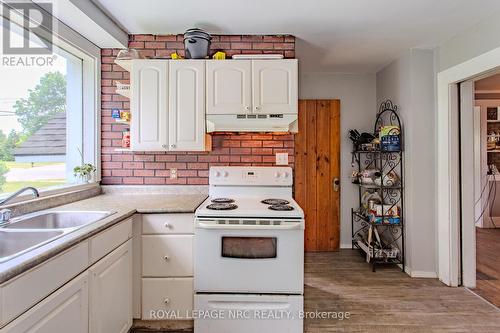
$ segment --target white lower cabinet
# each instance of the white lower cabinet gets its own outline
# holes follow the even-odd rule
[[[90,316],[89,333],[126,333],[132,325],[132,239],[128,241],[102,259],[89,269],[90,275]]]
[[[127,333],[132,325],[132,249],[131,230],[132,220],[128,219],[78,244],[52,259],[37,266],[0,286],[0,303],[1,333]]]
[[[143,300],[142,305],[142,320],[165,320],[186,319],[191,318],[193,306],[193,278],[142,278],[142,296]]]
[[[78,333],[88,333],[88,273],[85,272],[72,280],[67,284],[42,301],[5,327],[0,331],[3,333],[59,333],[65,332]]]
[[[143,250],[142,254],[143,268],[143,277],[186,277],[193,276],[193,235],[142,235]]]
[[[166,320],[191,319],[194,299],[193,276],[194,214],[144,214],[142,219],[143,223],[141,242],[142,242],[142,315],[141,320]]]

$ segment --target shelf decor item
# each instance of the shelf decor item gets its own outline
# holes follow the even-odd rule
[[[378,264],[399,264],[404,272],[405,261],[404,198],[403,194],[404,188],[404,152],[403,127],[398,112],[398,107],[392,101],[388,100],[380,104],[373,131],[373,141],[369,143],[374,149],[366,150],[355,142],[352,153],[354,170],[352,175],[360,175],[353,178],[353,184],[358,187],[359,200],[358,207],[351,209],[352,247],[360,250],[366,257],[366,262],[371,263],[374,273]],[[374,180],[369,182],[367,177]]]

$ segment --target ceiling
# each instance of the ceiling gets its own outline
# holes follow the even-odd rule
[[[442,42],[473,26],[496,11],[500,11],[500,1],[495,0],[330,0],[181,0],[94,0],[94,2],[129,33],[143,33],[158,34],[181,33],[188,28],[195,27],[203,28],[212,33],[237,34],[291,34],[297,37],[297,55],[301,62],[301,70],[307,72],[373,73],[395,59],[406,50],[413,47],[426,48],[434,48]]]

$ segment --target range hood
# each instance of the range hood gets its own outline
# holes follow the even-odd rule
[[[206,115],[207,132],[283,132],[298,133],[298,118],[297,114],[227,114],[223,115]]]

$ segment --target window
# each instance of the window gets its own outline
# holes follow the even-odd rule
[[[74,168],[85,163],[97,165],[97,137],[96,96],[97,86],[96,66],[98,62],[97,54],[93,57],[54,34],[43,40],[30,31],[26,34],[11,15],[10,24],[2,24],[1,44],[5,46],[5,37],[8,33],[9,45],[13,47],[27,45],[46,48],[50,38],[50,52],[39,54],[22,53],[10,54],[3,52],[0,67],[0,196],[13,192],[23,187],[32,186],[42,190],[56,188],[86,182],[88,177],[74,176]],[[97,179],[94,172],[90,181]],[[28,35],[29,44],[25,43]]]

